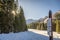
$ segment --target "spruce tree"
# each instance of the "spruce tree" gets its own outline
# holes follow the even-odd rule
[[[18,32],[27,30],[27,28],[24,15],[23,9],[20,7],[20,11],[15,17],[15,32]]]
[[[23,9],[20,5],[20,12],[19,16],[22,28],[24,29],[22,29],[23,31],[27,30],[27,27],[25,18]]]
[[[1,31],[0,29],[1,33],[9,33],[11,30],[12,32],[14,18],[12,13],[14,2],[14,0],[0,0],[0,23]]]

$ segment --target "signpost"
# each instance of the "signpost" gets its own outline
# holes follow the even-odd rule
[[[52,25],[52,13],[50,9],[49,12],[49,18],[47,22],[47,27],[49,38],[49,40],[53,40],[53,36]]]

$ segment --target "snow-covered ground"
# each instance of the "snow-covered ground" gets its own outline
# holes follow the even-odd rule
[[[28,31],[24,32],[14,33],[4,34],[0,34],[0,40],[49,40],[49,38],[47,34],[47,31],[44,31],[32,29],[28,29]],[[57,34],[56,32],[52,33],[54,34],[54,40],[60,40],[60,34]]]

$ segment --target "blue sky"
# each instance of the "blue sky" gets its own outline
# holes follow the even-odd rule
[[[60,10],[60,0],[19,0],[19,5],[21,5],[23,7],[24,13],[26,19],[33,19],[38,20],[36,19],[42,18],[48,15],[48,11],[51,10],[52,10],[53,14],[54,13],[59,10]]]

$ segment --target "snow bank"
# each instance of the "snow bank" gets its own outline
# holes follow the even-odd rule
[[[46,31],[35,30],[33,29],[29,29],[29,31],[22,32],[16,33],[3,34],[0,34],[0,40],[49,40],[49,38]],[[55,35],[54,40],[60,40],[59,36],[60,38],[59,34],[60,36],[60,34],[55,33]]]

